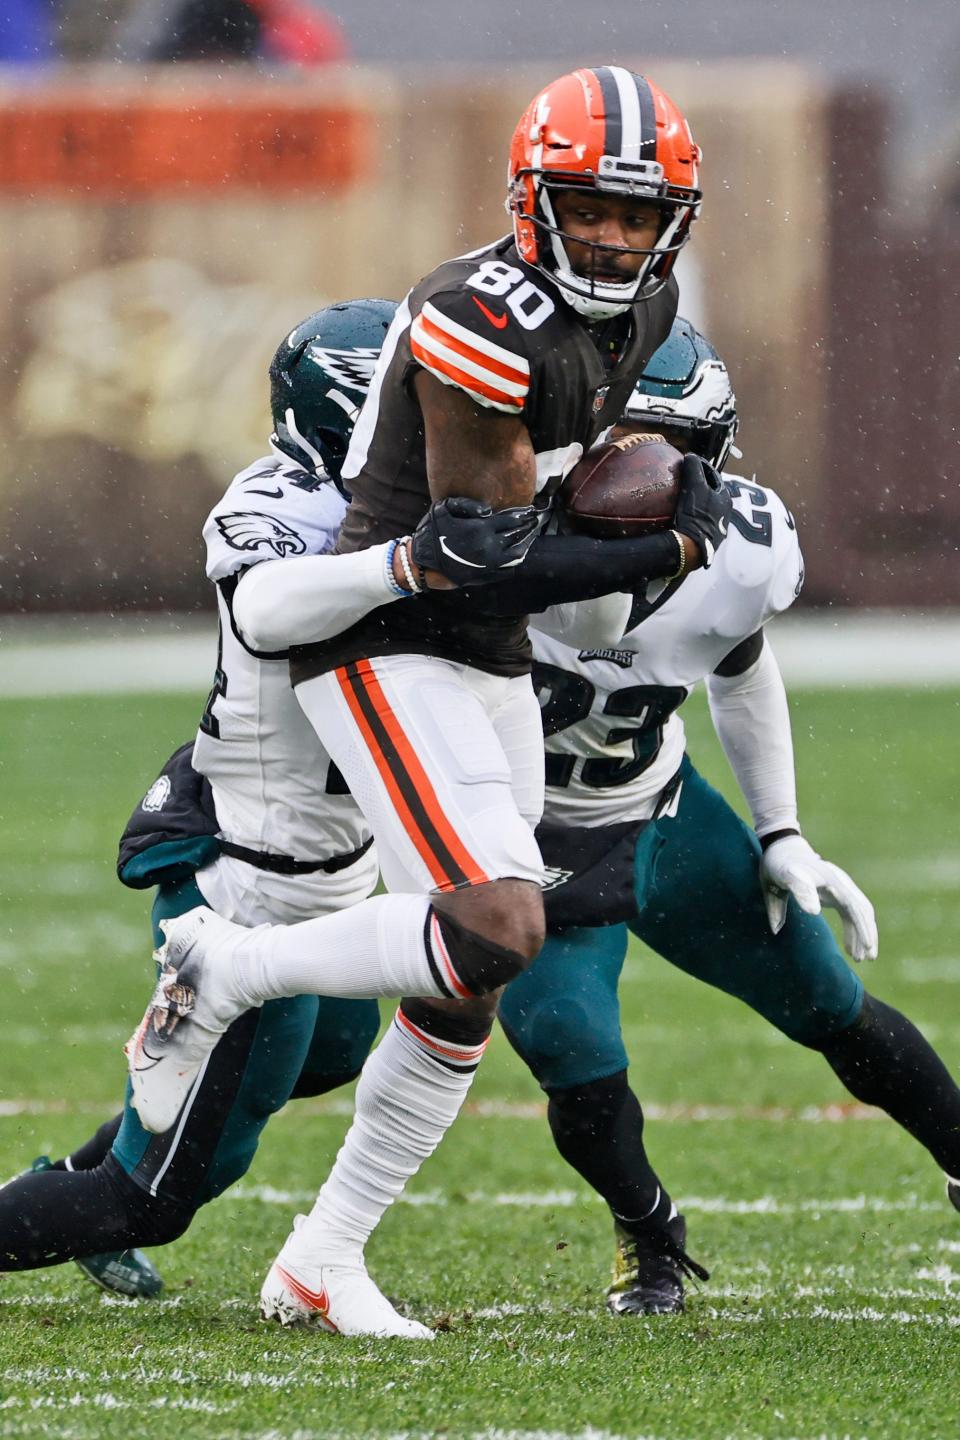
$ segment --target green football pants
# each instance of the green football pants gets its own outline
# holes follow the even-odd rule
[[[744,1001],[790,1038],[811,1046],[853,1023],[863,1003],[863,985],[843,957],[824,918],[805,915],[791,899],[781,934],[771,935],[758,881],[759,845],[754,833],[685,758],[682,766],[683,786],[677,816],[658,820],[639,835],[634,881],[639,918],[628,927],[660,956],[688,974]],[[577,1087],[622,1071],[628,1062],[622,1036],[617,988],[629,936],[625,924],[599,928],[570,929],[550,935],[535,963],[506,989],[499,1012],[505,1033],[545,1089]]]

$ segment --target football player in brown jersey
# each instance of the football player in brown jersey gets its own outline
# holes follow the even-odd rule
[[[543,751],[525,619],[516,600],[497,604],[508,578],[554,579],[559,565],[600,573],[595,595],[620,586],[590,540],[561,536],[553,549],[537,536],[562,477],[620,414],[642,367],[668,335],[677,307],[672,268],[699,208],[698,151],[675,104],[645,77],[610,65],[564,75],[535,97],[518,124],[509,159],[511,236],[440,266],[409,293],[389,331],[342,473],[353,495],[337,548],[346,555],[369,550],[408,530],[415,535],[390,544],[386,567],[397,596],[417,595],[417,604],[383,604],[340,635],[294,652],[290,668],[299,701],[372,826],[388,892],[339,916],[250,934],[201,909],[170,923],[162,981],[131,1051],[135,1101],[146,1126],[188,1091],[219,1033],[240,1010],[274,996],[313,993],[406,995],[398,1019],[368,1063],[357,1094],[357,1119],[313,1211],[291,1235],[264,1289],[265,1308],[283,1316],[314,1313],[335,1324],[337,1297],[368,1283],[362,1246],[388,1205],[439,1141],[460,1108],[488,1037],[499,989],[532,962],[543,942],[542,861],[533,834],[543,801]],[[687,463],[673,531],[645,540],[647,577],[707,564],[724,535],[730,500],[696,458]],[[439,574],[460,588],[432,594]]]

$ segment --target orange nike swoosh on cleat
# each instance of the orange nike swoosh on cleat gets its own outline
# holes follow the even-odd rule
[[[324,1286],[319,1292],[312,1292],[282,1267],[276,1264],[276,1270],[293,1294],[304,1303],[317,1310],[320,1315],[329,1321],[329,1298]]]
[[[494,327],[498,329],[504,329],[508,323],[509,318],[506,313],[502,313],[498,316],[489,310],[477,296],[472,296],[473,300],[477,304],[481,311]]]

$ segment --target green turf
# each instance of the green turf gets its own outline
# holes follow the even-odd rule
[[[605,1212],[553,1153],[534,1087],[500,1038],[479,1073],[472,1106],[410,1191],[422,1203],[397,1205],[370,1246],[370,1267],[389,1294],[444,1330],[432,1346],[346,1341],[268,1328],[256,1321],[255,1291],[297,1205],[306,1205],[347,1123],[337,1103],[295,1103],[272,1124],[245,1184],[204,1213],[187,1236],[156,1256],[168,1281],[162,1304],[106,1303],[73,1267],[3,1278],[0,1288],[0,1436],[268,1437],[540,1434],[646,1436],[675,1440],[951,1437],[960,1434],[956,1379],[960,1354],[960,1217],[946,1207],[938,1173],[916,1145],[885,1121],[809,1111],[845,1098],[822,1060],[785,1042],[734,1002],[713,995],[638,948],[625,972],[624,1003],[635,1085],[645,1100],[677,1112],[648,1126],[652,1155],[688,1211],[691,1251],[715,1272],[681,1319],[613,1320],[601,1304],[611,1245]],[[199,704],[182,696],[0,703],[0,959],[3,976],[0,1174],[10,1175],[41,1151],[63,1152],[110,1114],[123,1084],[121,1045],[142,1008],[148,964],[146,898],[123,891],[112,875],[116,837],[132,804],[173,746],[192,731]],[[881,926],[881,958],[867,978],[874,991],[908,1011],[960,1068],[960,839],[956,818],[958,692],[803,693],[793,702],[803,816],[810,838],[873,893]],[[691,749],[707,774],[730,788],[701,706],[690,705]],[[727,1118],[698,1119],[695,1106],[722,1107]]]

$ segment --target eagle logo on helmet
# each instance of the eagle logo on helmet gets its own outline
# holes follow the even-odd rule
[[[288,525],[272,516],[257,512],[234,512],[216,516],[216,523],[227,544],[234,549],[242,551],[269,550],[280,559],[305,554],[307,547],[302,537]]]
[[[312,361],[336,382],[355,390],[366,392],[369,388],[380,351],[375,348],[334,349],[312,344],[306,350],[304,358]]]

